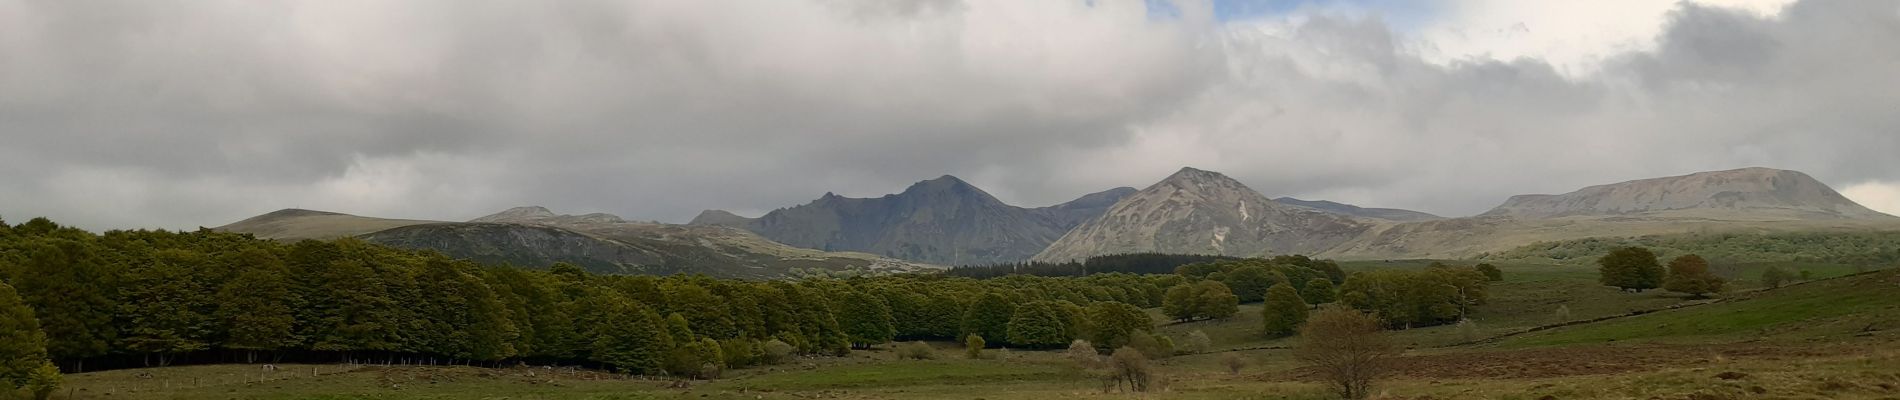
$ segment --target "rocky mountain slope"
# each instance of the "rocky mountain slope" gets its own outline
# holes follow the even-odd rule
[[[709,209],[688,225],[740,227],[781,243],[804,248],[838,251],[860,251],[908,260],[947,265],[965,265],[1023,261],[1036,254],[1073,227],[1101,213],[1134,190],[1126,187],[1087,195],[1070,202],[1044,208],[1025,208],[1008,205],[961,179],[949,175],[916,183],[900,193],[874,198],[849,198],[829,193],[805,205],[776,210],[753,220],[722,211]]]
[[[1322,200],[1312,201],[1297,199],[1289,197],[1281,197],[1272,200],[1279,203],[1316,209],[1329,212],[1356,217],[1394,221],[1421,221],[1443,219],[1443,217],[1423,212],[1402,209],[1380,208],[1366,208],[1348,204]]]
[[[1152,252],[1254,256],[1266,254],[1315,253],[1332,247],[1374,227],[1376,223],[1340,214],[1278,203],[1222,174],[1184,167],[1168,178],[1124,198],[1103,214],[1075,228],[1033,258],[1038,261],[1067,261],[1098,255],[1133,252]]]
[[[537,269],[558,262],[574,263],[595,272],[647,274],[699,273],[718,277],[763,279],[820,274],[853,273],[884,273],[932,269],[940,267],[858,253],[817,251],[786,246],[738,229],[708,226],[689,226],[627,221],[609,214],[559,215],[539,207],[519,207],[468,222],[391,220],[304,210],[287,210],[266,214],[215,229],[252,234],[262,238],[288,240],[311,238],[324,239],[353,236],[375,243],[407,248],[436,250],[449,255],[491,263],[505,263]]]

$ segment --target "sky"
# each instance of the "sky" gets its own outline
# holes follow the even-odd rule
[[[0,216],[16,223],[38,215],[89,229],[213,227],[286,207],[400,218],[465,220],[518,205],[542,205],[564,213],[608,212],[633,219],[684,222],[705,208],[752,215],[809,201],[828,191],[861,198],[896,192],[919,180],[954,174],[1014,205],[1041,207],[1117,186],[1145,187],[1184,166],[1223,172],[1266,194],[1459,215],[1479,214],[1513,194],[1566,192],[1592,184],[1755,166],[1802,170],[1877,211],[1900,212],[1900,2],[1844,0],[1574,1],[920,0],[336,1],[0,1]]]

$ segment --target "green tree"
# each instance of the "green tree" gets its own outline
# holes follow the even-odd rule
[[[606,300],[601,329],[596,332],[590,347],[591,360],[602,363],[622,373],[633,374],[653,374],[661,371],[663,357],[674,347],[674,338],[662,325],[661,318],[653,311],[627,299],[612,295]],[[692,340],[689,331],[685,340]]]
[[[116,272],[102,262],[89,244],[61,238],[51,238],[24,245],[24,259],[13,284],[26,303],[32,307],[47,338],[46,351],[53,359],[74,360],[74,372],[84,372],[82,359],[106,354],[109,344],[115,342],[118,330],[113,323],[114,312],[118,308],[113,299],[109,280]],[[37,218],[27,224],[46,220]]]
[[[1503,274],[1501,270],[1494,265],[1486,263],[1480,263],[1475,266],[1475,269],[1481,273],[1490,281],[1503,281]]]
[[[224,327],[225,336],[223,347],[247,351],[247,362],[255,362],[255,351],[273,351],[297,346],[299,342],[294,335],[295,316],[289,299],[292,295],[283,264],[277,263],[251,266],[226,283],[218,292],[215,317]]]
[[[1637,247],[1625,247],[1613,250],[1598,260],[1600,271],[1600,281],[1603,285],[1617,287],[1625,291],[1640,292],[1644,290],[1657,288],[1662,283],[1663,269],[1654,253],[1647,248]]]
[[[1196,284],[1196,295],[1197,299],[1196,316],[1209,319],[1227,319],[1238,313],[1238,298],[1222,283],[1210,280],[1201,282]]]
[[[148,263],[134,266],[128,270],[122,296],[120,318],[127,322],[122,328],[124,342],[130,351],[158,355],[158,366],[168,366],[173,355],[207,349],[213,320],[206,310],[213,306],[204,283],[193,271],[205,267],[204,257],[200,254],[179,250],[163,250]]]
[[[1323,278],[1315,278],[1307,282],[1306,286],[1299,292],[1301,298],[1316,308],[1321,304],[1330,303],[1337,300],[1336,288],[1331,280]]]
[[[840,303],[840,313],[837,317],[840,326],[848,337],[854,348],[865,349],[877,344],[889,343],[895,335],[894,320],[891,310],[880,297],[860,291],[853,290],[845,295],[845,301]]]
[[[1369,394],[1372,383],[1390,370],[1389,359],[1398,355],[1399,349],[1382,332],[1380,319],[1359,311],[1341,307],[1326,307],[1315,313],[1301,330],[1301,340],[1294,350],[1295,356],[1344,399],[1362,399]]]
[[[24,303],[12,286],[0,282],[0,389],[11,389],[23,386],[35,370],[47,361],[46,338],[31,308]]]
[[[1074,338],[1069,335],[1066,318],[1062,316],[1055,303],[1047,301],[1036,301],[1018,307],[1007,325],[1008,341],[1012,344],[1025,347],[1042,349],[1059,347],[1070,342]]]
[[[1260,266],[1249,265],[1236,268],[1223,275],[1223,282],[1237,298],[1240,303],[1250,303],[1262,301],[1267,290],[1276,283],[1275,276],[1271,275],[1267,269]]]
[[[1778,288],[1788,281],[1792,277],[1789,271],[1778,266],[1771,266],[1762,272],[1761,277],[1762,284],[1770,288]]]
[[[1092,343],[1101,348],[1117,348],[1127,344],[1133,335],[1154,330],[1153,321],[1144,311],[1130,304],[1110,301],[1091,303],[1086,310],[1090,324],[1087,336]]]
[[[41,361],[40,365],[29,374],[24,386],[31,394],[35,400],[47,400],[61,386],[63,379],[58,368],[49,361]]]
[[[1264,325],[1264,333],[1269,337],[1282,337],[1294,334],[1307,317],[1307,304],[1291,286],[1286,284],[1277,284],[1268,290],[1262,310]]]
[[[1697,297],[1703,297],[1712,293],[1722,293],[1725,289],[1725,280],[1713,274],[1710,270],[1707,261],[1696,255],[1690,254],[1678,257],[1670,261],[1668,265],[1669,271],[1663,285],[1666,290],[1687,294]]]
[[[968,307],[962,319],[962,330],[965,336],[973,335],[985,338],[994,338],[1007,340],[1007,326],[1010,319],[1014,317],[1015,309],[1014,303],[1008,298],[999,293],[990,292],[984,294],[974,303]]]

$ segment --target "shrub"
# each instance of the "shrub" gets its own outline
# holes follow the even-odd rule
[[[983,350],[986,345],[984,340],[981,336],[973,334],[966,336],[965,343],[966,357],[972,359],[981,359],[983,355]]]
[[[43,362],[39,367],[30,372],[24,386],[32,395],[35,400],[46,400],[61,386],[63,379],[58,368],[50,362]]]
[[[1722,293],[1725,289],[1725,280],[1711,273],[1707,261],[1697,255],[1691,254],[1678,257],[1669,262],[1668,267],[1669,271],[1664,283],[1664,288],[1670,291],[1688,294],[1695,297],[1703,297],[1712,293]]]
[[[1484,275],[1490,281],[1503,281],[1503,273],[1499,268],[1491,264],[1485,263],[1479,263],[1474,268]]]
[[[1101,367],[1103,363],[1100,355],[1093,344],[1085,340],[1077,340],[1072,342],[1066,351],[1064,355],[1083,369],[1092,369]]]
[[[1204,332],[1200,330],[1195,330],[1188,335],[1185,343],[1181,350],[1186,353],[1193,354],[1205,353],[1211,350],[1213,345],[1210,337]]]
[[[1142,352],[1148,359],[1157,359],[1166,358],[1174,354],[1174,347],[1171,339],[1163,335],[1153,334],[1144,332],[1135,334],[1127,347],[1131,347]]]
[[[1472,342],[1478,340],[1481,336],[1481,332],[1476,323],[1469,319],[1462,319],[1455,326],[1461,339],[1466,342]]]
[[[1570,322],[1572,318],[1571,312],[1566,305],[1560,305],[1554,314],[1554,323],[1563,323]]]
[[[761,361],[765,364],[779,364],[787,361],[796,350],[796,348],[785,342],[777,339],[773,339],[764,343],[761,347],[762,352]]]
[[[1247,360],[1237,352],[1230,352],[1222,356],[1221,362],[1229,371],[1233,375],[1238,375],[1247,364]]]
[[[1777,288],[1789,280],[1790,274],[1787,270],[1777,266],[1766,269],[1761,276],[1761,283],[1770,288]]]
[[[900,359],[921,360],[930,360],[936,358],[936,352],[931,346],[921,341],[916,341],[903,344],[899,346],[896,353]]]
[[[1301,333],[1301,342],[1295,349],[1295,357],[1317,373],[1337,394],[1348,399],[1359,399],[1366,397],[1373,381],[1388,372],[1387,360],[1398,354],[1397,348],[1382,334],[1381,320],[1371,315],[1343,307],[1327,307],[1316,313],[1308,320]]]

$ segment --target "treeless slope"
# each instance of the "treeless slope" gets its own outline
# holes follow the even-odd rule
[[[355,236],[399,227],[440,222],[434,221],[374,218],[339,213],[298,209],[285,209],[250,218],[212,229],[219,231],[246,233],[265,239],[292,241],[306,239],[316,239],[323,240]]]

